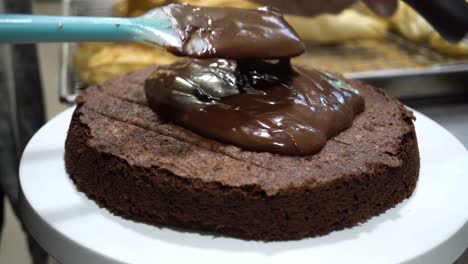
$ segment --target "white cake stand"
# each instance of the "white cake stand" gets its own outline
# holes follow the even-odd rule
[[[452,263],[461,255],[468,245],[468,153],[461,143],[443,128],[422,114],[416,113],[416,127],[421,155],[421,165],[420,178],[415,192],[412,197],[381,215],[373,218],[366,223],[347,230],[338,231],[322,237],[305,239],[298,241],[266,243],[207,235],[157,227],[125,220],[97,207],[94,202],[77,192],[64,169],[64,142],[73,109],[69,109],[52,120],[39,130],[29,143],[23,155],[20,168],[21,198],[22,212],[26,226],[38,242],[61,263],[205,263],[236,263],[409,263],[420,263],[431,264]]]

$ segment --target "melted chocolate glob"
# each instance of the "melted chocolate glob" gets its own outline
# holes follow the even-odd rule
[[[182,45],[178,47],[167,47],[170,51],[176,54],[189,57],[204,58],[251,59],[257,58],[266,59],[287,58],[297,56],[304,52],[304,45],[294,30],[284,19],[281,13],[271,8],[261,8],[257,10],[249,10],[233,8],[200,7],[172,4],[161,8],[172,22],[172,27],[180,33]]]
[[[352,125],[354,117],[364,109],[364,100],[355,89],[341,77],[314,70],[306,70],[289,64],[289,60],[282,60],[277,63],[258,60],[243,60],[237,61],[222,59],[199,60],[193,59],[167,66],[159,67],[145,83],[145,93],[151,107],[163,117],[206,137],[235,145],[248,150],[270,152],[291,155],[307,155],[320,151],[329,139]]]

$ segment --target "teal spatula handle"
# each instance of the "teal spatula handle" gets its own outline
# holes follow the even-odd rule
[[[110,42],[133,42],[164,46],[170,44],[175,45],[178,39],[175,33],[170,26],[170,21],[154,15],[150,18],[146,16],[135,18],[90,17],[43,16],[35,15],[24,15],[0,14],[0,42],[19,43],[46,42],[80,42],[87,41]]]
[[[133,24],[129,19],[121,18],[83,17],[38,16],[32,15],[16,15],[2,14],[0,17],[0,42],[24,43],[33,42],[69,42],[90,41],[115,41],[119,42],[124,41],[132,41],[134,28]]]

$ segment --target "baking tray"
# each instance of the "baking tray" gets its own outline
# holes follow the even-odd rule
[[[459,59],[443,55],[434,51],[428,46],[415,44],[395,34],[389,33],[385,40],[359,40],[337,45],[308,45],[306,53],[298,58],[294,59],[295,63],[308,67],[314,67],[343,73],[346,77],[360,80],[385,89],[398,98],[406,102],[422,102],[427,103],[436,102],[468,101],[468,58]],[[79,92],[84,86],[73,68],[73,55],[77,48],[75,43],[64,43],[61,49],[61,65],[59,85],[59,96],[61,101],[72,105]],[[112,5],[116,0],[63,0],[63,15],[111,16],[112,12]]]

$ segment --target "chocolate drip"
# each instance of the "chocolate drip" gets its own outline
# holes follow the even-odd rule
[[[277,63],[257,60],[251,61],[236,61],[221,59],[200,60],[193,59],[172,65],[158,68],[145,83],[145,92],[150,106],[164,118],[189,129],[203,136],[241,147],[248,150],[271,152],[290,155],[306,155],[320,151],[329,139],[352,125],[354,116],[364,110],[364,100],[354,88],[341,77],[315,70],[306,70],[289,64],[289,60],[282,60]]]
[[[294,30],[284,19],[281,13],[273,9],[264,7],[257,10],[248,10],[233,8],[200,7],[172,4],[161,8],[172,21],[173,28],[178,31],[183,45],[179,47],[167,47],[171,52],[184,56],[200,58],[210,58],[247,59],[257,58],[268,59],[294,57],[304,52],[304,45]]]

